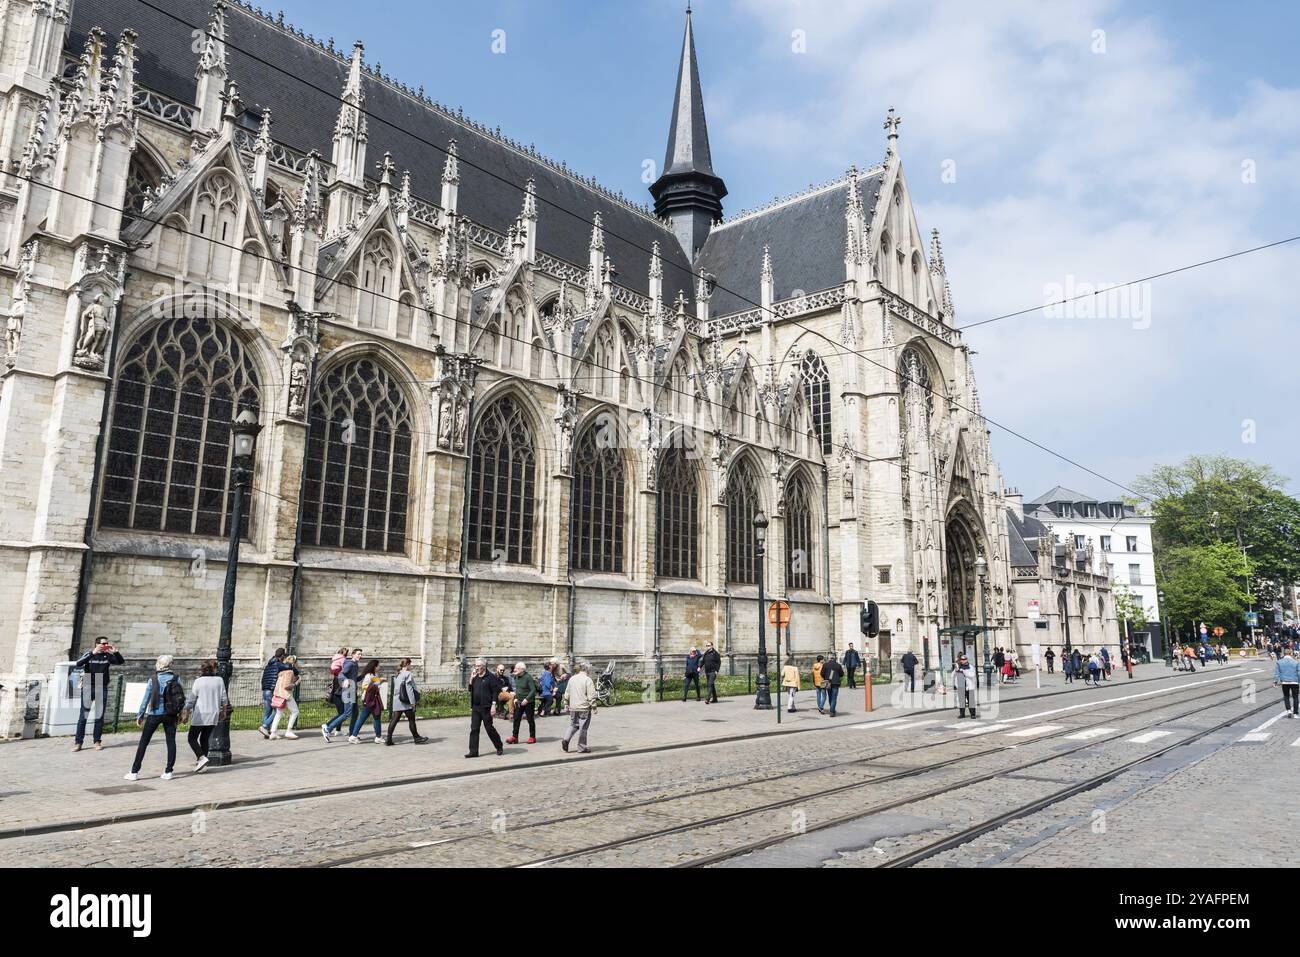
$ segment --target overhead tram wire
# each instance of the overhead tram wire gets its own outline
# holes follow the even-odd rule
[[[1081,464],[1066,455],[1038,442],[984,414],[963,405],[922,382],[915,382],[933,395],[1001,430],[1057,458],[1141,499],[1147,498],[1128,486]],[[320,86],[269,61],[225,38],[223,42],[226,47],[291,78],[339,103],[344,103],[340,94]],[[352,106],[362,114],[442,154],[448,154],[447,148],[426,139],[365,108]],[[207,24],[197,24],[145,0],[135,0],[140,4],[189,28],[206,33]],[[523,193],[525,187],[479,165],[468,159],[459,157],[457,161]],[[854,355],[909,382],[914,380],[905,373],[870,358],[864,350],[848,350],[837,355]],[[769,313],[773,319],[782,318],[773,309],[764,307],[743,294],[715,282],[715,286],[751,306]],[[595,227],[594,221],[545,197],[538,195],[537,200],[574,218],[587,225]],[[843,345],[819,330],[810,327],[795,319],[788,319],[789,324],[817,336],[834,346]],[[653,256],[653,251],[633,240],[611,229],[604,229],[606,233],[639,250]],[[688,271],[696,281],[705,277],[692,269]],[[921,330],[924,336],[938,339],[927,330]],[[1196,267],[1192,265],[1168,272],[1172,273]],[[974,324],[953,329],[973,328]],[[1293,240],[1283,240],[1271,246]],[[464,124],[463,118],[456,121]]]

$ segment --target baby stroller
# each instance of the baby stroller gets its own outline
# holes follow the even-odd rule
[[[598,678],[596,682],[597,695],[596,702],[598,706],[613,706],[616,702],[616,692],[614,674],[616,663],[611,659],[604,672]]]

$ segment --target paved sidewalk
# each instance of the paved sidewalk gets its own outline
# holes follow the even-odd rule
[[[775,711],[755,711],[750,697],[724,698],[716,705],[676,701],[602,709],[591,722],[591,754],[564,753],[558,743],[569,722],[567,717],[538,718],[538,744],[507,745],[504,758],[496,756],[484,736],[481,757],[467,761],[468,717],[421,721],[420,730],[430,741],[413,747],[404,724],[395,736],[395,747],[377,746],[367,734],[358,745],[339,737],[326,744],[317,728],[302,728],[300,740],[265,741],[256,731],[233,734],[234,764],[193,774],[193,756],[180,733],[175,779],[159,780],[165,759],[165,739],[155,734],[138,782],[124,782],[139,738],[136,732],[105,736],[105,750],[72,753],[70,737],[0,743],[0,837],[78,823],[188,812],[197,807],[212,808],[391,784],[496,772],[529,765],[593,759],[764,735],[830,730],[869,720],[887,720],[914,713],[914,708],[947,708],[952,698],[918,694],[909,708],[895,685],[873,688],[875,711],[866,717],[863,689],[841,689],[837,719],[817,714],[812,690],[800,691],[797,714],[783,713],[778,726]],[[1065,686],[1061,675],[1043,675],[1041,689],[1035,689],[1032,674],[1015,686],[998,688],[1002,704],[1042,696],[1069,694],[1082,685]],[[1102,686],[1119,689],[1172,676],[1162,662],[1137,668],[1132,681],[1119,672]],[[1241,667],[1235,663],[1206,669],[1211,675]]]

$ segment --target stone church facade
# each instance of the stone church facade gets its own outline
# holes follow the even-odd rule
[[[286,643],[310,664],[347,645],[387,658],[409,654],[426,680],[456,682],[471,659],[613,658],[644,674],[711,640],[733,664],[757,652],[758,511],[771,518],[762,570],[767,592],[794,605],[789,641],[799,656],[864,642],[857,625],[862,598],[879,602],[883,627],[873,652],[936,651],[939,628],[980,621],[974,558],[988,557],[987,619],[1004,645],[1011,619],[1006,505],[935,230],[926,240],[914,216],[890,110],[884,159],[809,191],[724,219],[725,184],[712,165],[691,19],[683,38],[665,166],[645,207],[385,75],[379,67],[243,4],[174,0],[164,14],[129,0],[0,0],[0,301],[6,330],[0,392],[0,734],[19,725],[26,686],[106,633],[139,663],[167,651],[186,666],[216,649],[231,506],[230,420],[247,408],[261,423],[242,536],[233,646],[237,671]]]

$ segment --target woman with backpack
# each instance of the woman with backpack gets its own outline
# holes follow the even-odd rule
[[[172,655],[163,654],[156,661],[156,672],[149,682],[137,714],[137,726],[143,730],[131,770],[124,776],[124,780],[133,781],[137,780],[149,742],[159,726],[163,727],[166,739],[167,758],[165,770],[161,776],[161,780],[171,780],[176,756],[176,732],[179,719],[185,704],[184,690],[179,679],[171,670],[173,659]]]
[[[188,743],[195,755],[197,763],[194,769],[196,773],[204,771],[209,761],[209,742],[213,729],[230,707],[225,683],[216,675],[217,663],[213,658],[200,664],[200,676],[192,685],[184,707],[190,715],[190,725],[188,735]]]
[[[279,674],[272,696],[271,703],[275,713],[270,729],[269,740],[274,740],[281,716],[288,710],[290,716],[283,737],[287,739],[298,739],[293,729],[299,714],[299,708],[293,692],[300,680],[296,656],[289,655],[284,659],[284,663],[291,666]]]
[[[408,721],[414,744],[426,743],[427,738],[420,736],[417,729],[415,713],[415,708],[419,701],[420,694],[410,669],[411,659],[403,658],[399,665],[399,670],[394,679],[394,692],[390,719],[385,740],[387,746],[393,746],[393,733],[396,726],[403,717]]]
[[[371,659],[363,670],[358,689],[358,699],[360,703],[357,714],[351,728],[349,739],[350,743],[359,743],[358,733],[369,716],[373,721],[375,743],[382,743],[383,739],[381,716],[384,709],[380,688],[382,680],[378,673],[380,663],[378,659]]]

